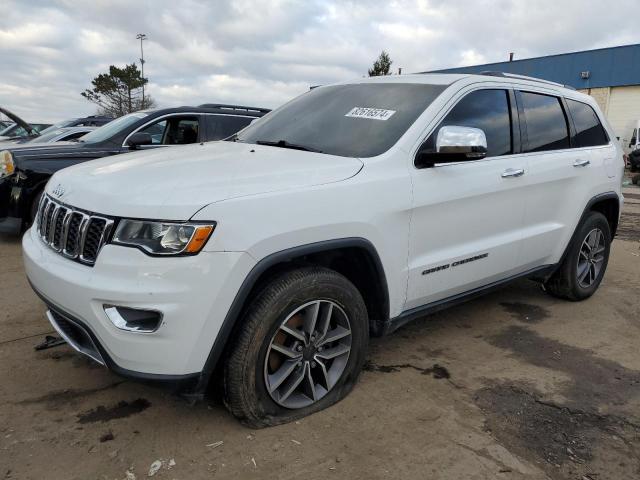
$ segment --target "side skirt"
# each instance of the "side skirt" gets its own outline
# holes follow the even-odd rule
[[[530,277],[536,280],[543,280],[549,277],[555,270],[558,266],[554,264],[541,266],[507,278],[440,300],[402,312],[400,315],[389,320],[386,324],[384,330],[384,334],[389,334],[408,323],[419,318],[432,314],[450,307],[473,299],[499,289],[503,286],[517,279]]]

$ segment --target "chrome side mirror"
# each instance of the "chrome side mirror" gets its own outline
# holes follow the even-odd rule
[[[468,127],[454,126],[444,126],[439,130],[436,141],[436,152],[439,154],[453,154],[464,155],[466,159],[476,159],[485,157],[487,152],[487,143],[485,134],[482,129]]]
[[[482,159],[487,155],[487,143],[485,133],[481,129],[469,127],[457,126],[444,126],[439,129],[435,143],[435,152],[432,146],[430,150],[423,150],[419,151],[416,159],[416,165],[419,168],[428,168],[440,163],[448,163]]]

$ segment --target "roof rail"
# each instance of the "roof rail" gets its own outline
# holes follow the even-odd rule
[[[573,86],[561,84],[559,83],[539,78],[505,72],[497,71],[484,71],[477,73],[478,75],[499,77],[519,79],[537,82],[561,87],[570,89],[575,90]]]
[[[199,105],[199,108],[215,108],[237,110],[248,111],[252,111],[264,113],[267,113],[271,111],[270,109],[255,107],[241,106],[237,105],[221,104],[206,103]]]

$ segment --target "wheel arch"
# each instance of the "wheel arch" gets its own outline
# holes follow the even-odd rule
[[[586,216],[591,212],[596,211],[602,213],[607,219],[611,229],[612,240],[618,227],[620,204],[620,198],[616,192],[611,191],[596,195],[589,200],[586,205],[565,248],[563,253],[555,268],[546,275],[543,280],[548,280],[563,263],[578,233],[579,228]]]
[[[240,325],[240,320],[249,301],[275,275],[287,270],[307,265],[318,265],[333,269],[350,280],[360,292],[364,298],[370,320],[370,329],[373,336],[382,334],[384,324],[389,320],[389,293],[384,268],[376,249],[369,240],[358,237],[346,238],[322,241],[291,248],[268,255],[257,263],[245,278],[228,311],[203,368],[193,396],[202,397],[206,391],[213,374],[227,347],[232,334]]]
[[[591,199],[588,205],[588,211],[596,211],[602,213],[606,218],[609,224],[612,238],[615,237],[619,221],[620,207],[620,203],[618,195],[611,191],[610,193],[599,195]]]

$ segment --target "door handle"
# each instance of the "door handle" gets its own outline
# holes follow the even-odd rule
[[[590,164],[590,160],[586,159],[581,159],[574,161],[573,166],[576,167],[584,167]]]
[[[519,177],[523,175],[524,175],[525,171],[524,169],[520,169],[508,168],[501,174],[502,178]]]

